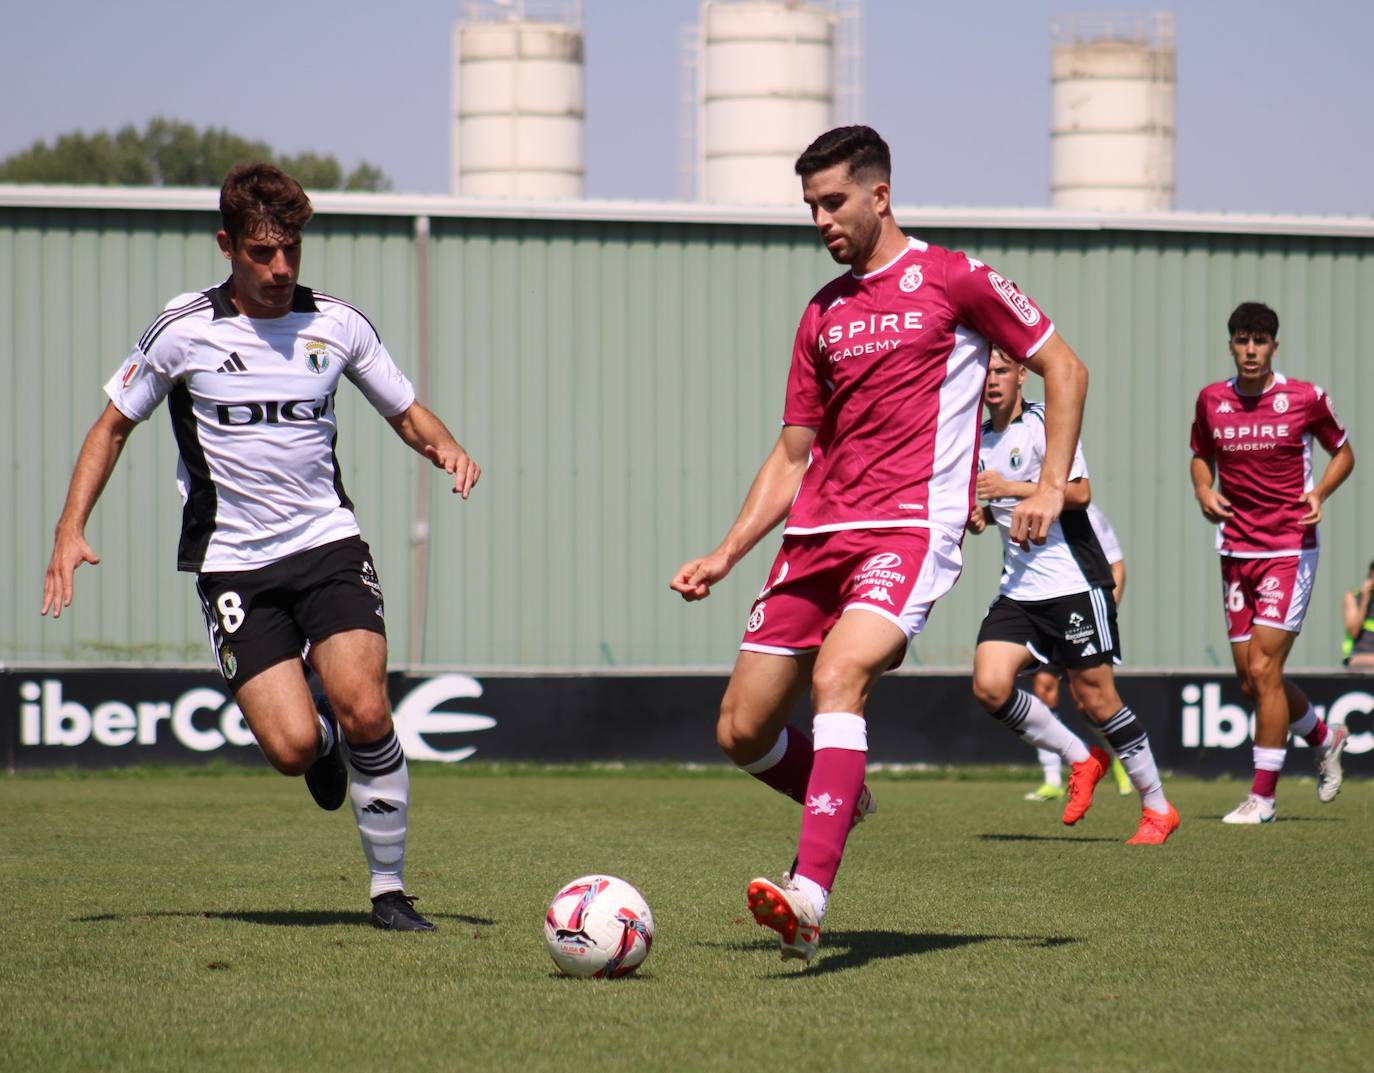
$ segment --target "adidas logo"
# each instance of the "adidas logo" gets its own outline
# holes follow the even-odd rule
[[[229,358],[215,371],[232,373],[246,371],[246,366],[236,352],[231,352]]]
[[[373,799],[369,804],[363,807],[361,811],[372,814],[379,815],[385,815],[398,811],[398,807],[382,799]]]
[[[1094,644],[1090,642],[1080,653],[1081,656],[1087,656],[1097,654],[1097,650]]]

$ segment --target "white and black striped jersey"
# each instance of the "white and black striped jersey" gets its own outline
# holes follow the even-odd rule
[[[1005,497],[988,503],[1003,541],[1004,564],[999,592],[1009,598],[1026,601],[1043,600],[1113,586],[1109,564],[1085,509],[1063,511],[1060,518],[1052,524],[1044,545],[1029,544],[1026,550],[1009,538],[1011,515],[1019,500]],[[1010,481],[1036,483],[1039,479],[1046,446],[1043,403],[1025,402],[1021,414],[1000,432],[995,431],[990,420],[982,424],[978,470],[991,469]],[[1080,442],[1076,445],[1068,479],[1089,477]]]
[[[259,320],[240,314],[230,299],[228,281],[216,288],[177,296],[151,325],[104,389],[115,406],[130,420],[144,421],[166,397],[179,454],[177,481],[184,502],[177,568],[197,572],[250,570],[359,532],[352,504],[344,491],[336,452],[337,428],[334,401],[340,378],[348,377],[384,418],[402,413],[415,401],[414,387],[396,366],[370,322],[360,311],[336,298],[297,285],[288,315]]]

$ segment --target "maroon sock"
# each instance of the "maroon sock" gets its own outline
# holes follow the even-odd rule
[[[1279,778],[1280,772],[1257,769],[1256,768],[1250,793],[1270,799],[1276,798],[1276,789]]]
[[[1318,748],[1324,745],[1330,733],[1328,725],[1323,721],[1319,719],[1314,728],[1310,733],[1304,736],[1305,743],[1314,748]]]
[[[783,753],[780,759],[761,770],[757,770],[755,765],[742,765],[742,769],[766,785],[800,803],[804,802],[807,785],[811,775],[813,760],[812,740],[806,733],[793,726],[784,726],[780,741],[783,746]]]
[[[823,748],[816,751],[804,802],[796,874],[811,880],[828,891],[832,888],[851,826],[854,807],[864,783],[867,753],[853,749]]]

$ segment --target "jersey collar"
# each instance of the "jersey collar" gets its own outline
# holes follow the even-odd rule
[[[210,302],[213,310],[213,320],[236,317],[241,315],[230,296],[232,276],[219,286],[202,292]],[[302,312],[315,313],[319,312],[313,292],[310,288],[298,284],[294,287],[291,312],[296,313]]]
[[[903,259],[912,250],[922,251],[928,249],[928,244],[918,239],[908,236],[906,246],[896,257],[886,264],[868,273],[860,274],[851,271],[851,276],[857,280],[864,280],[873,278],[887,271]]]

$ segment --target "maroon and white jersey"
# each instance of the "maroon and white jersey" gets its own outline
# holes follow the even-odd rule
[[[1336,452],[1347,440],[1346,430],[1336,415],[1330,399],[1318,386],[1274,373],[1272,385],[1259,395],[1241,395],[1234,378],[1207,386],[1198,395],[1191,435],[1192,453],[1214,463],[1222,491],[1235,515],[1217,526],[1217,550],[1221,555],[1256,558],[1295,555],[1318,544],[1316,527],[1298,525],[1308,508],[1299,498],[1313,487],[1311,443],[1314,436],[1328,452]]]
[[[839,276],[815,295],[802,316],[795,341],[782,423],[816,429],[808,468],[788,515],[785,534],[798,535],[854,529],[938,526],[960,536],[973,504],[981,398],[992,341],[1018,361],[1030,360],[1055,330],[1048,317],[1009,280],[971,257],[914,239],[895,260],[869,274]]]

